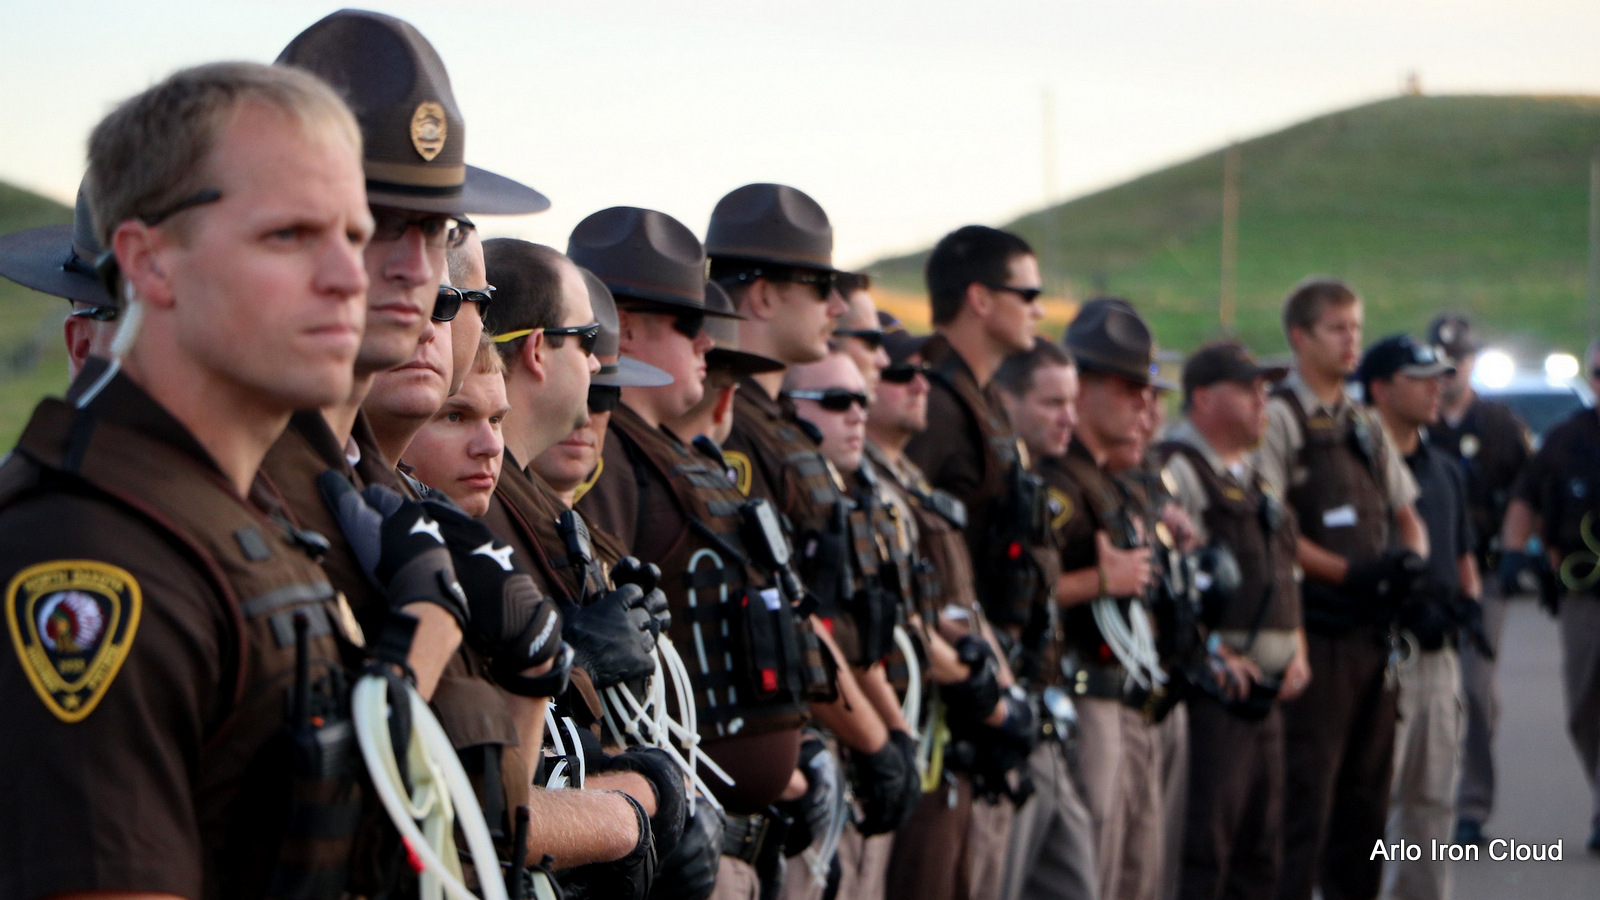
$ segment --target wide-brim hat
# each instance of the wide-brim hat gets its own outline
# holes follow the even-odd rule
[[[1476,338],[1470,319],[1465,315],[1457,313],[1448,313],[1436,317],[1430,324],[1428,330],[1428,342],[1432,345],[1440,348],[1453,360],[1459,360],[1480,350],[1482,345]]]
[[[837,272],[832,263],[833,231],[826,213],[816,201],[797,189],[785,185],[758,183],[743,186],[724,196],[716,205],[712,213],[706,236],[706,253],[714,259],[734,259],[758,263],[770,263]]]
[[[379,13],[345,9],[326,16],[293,39],[275,62],[308,70],[330,84],[347,102],[360,124],[369,203],[428,213],[513,215],[539,212],[549,207],[549,200],[539,192],[516,181],[464,163],[466,130],[444,66],[433,46],[408,22]]]
[[[1158,379],[1153,336],[1144,320],[1126,301],[1107,298],[1086,302],[1067,328],[1062,341],[1079,368],[1116,375],[1136,383],[1170,389],[1176,386],[1162,379]]]
[[[706,354],[707,368],[729,371],[739,377],[783,370],[786,364],[772,358],[739,349],[739,329],[736,318],[729,316],[734,310],[731,298],[721,286],[709,281],[705,283],[706,305],[708,313],[715,311],[725,314],[706,318],[704,328],[715,344]]]
[[[590,271],[580,267],[588,292],[595,319],[601,326],[594,349],[594,355],[603,359],[615,357],[615,362],[602,362],[600,371],[591,377],[591,384],[615,387],[650,387],[670,384],[675,380],[669,373],[638,360],[620,355],[620,324],[613,296],[601,280]]]
[[[716,315],[706,309],[704,289],[706,269],[704,247],[688,228],[669,215],[657,211],[631,207],[614,207],[595,212],[578,223],[569,237],[567,255],[580,266],[591,270],[613,294],[618,304],[672,313],[688,311]]]
[[[0,236],[0,275],[31,289],[53,296],[102,308],[116,308],[120,306],[95,272],[94,264],[102,251],[95,234],[86,196],[80,184],[72,224],[45,226]]]

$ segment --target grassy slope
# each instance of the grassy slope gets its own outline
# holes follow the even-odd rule
[[[59,324],[67,308],[66,301],[42,295],[0,277],[0,358],[8,358],[15,349],[36,336],[41,340],[45,354],[43,363],[30,372],[11,375],[0,369],[0,455],[14,443],[35,403],[44,395],[62,392],[66,382],[66,355],[61,341]],[[48,224],[70,223],[72,210],[54,201],[0,182],[0,234]]]
[[[1490,333],[1531,347],[1562,346],[1578,351],[1588,330],[1585,290],[1589,159],[1600,137],[1600,97],[1444,97],[1395,99],[1327,115],[1241,145],[1237,332],[1262,353],[1282,351],[1277,309],[1290,286],[1309,273],[1333,274],[1351,281],[1367,299],[1368,335],[1423,328],[1437,309],[1452,306],[1475,314]],[[1146,312],[1164,346],[1186,349],[1217,333],[1222,156],[1219,151],[1009,223],[1040,249],[1049,287],[1072,298],[1107,291],[1130,297]],[[881,261],[873,267],[890,291],[917,291],[923,254]],[[1044,246],[1052,219],[1056,240]]]

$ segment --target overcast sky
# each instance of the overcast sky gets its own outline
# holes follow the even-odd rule
[[[484,221],[488,234],[513,234],[563,247],[574,223],[597,209],[618,204],[660,208],[702,234],[712,205],[730,189],[755,180],[791,183],[820,200],[835,224],[837,261],[848,266],[923,245],[966,222],[1000,223],[1017,215],[1320,113],[1394,95],[1413,70],[1427,93],[1600,93],[1600,4],[1591,0],[1158,0],[995,2],[812,0],[803,3],[453,0],[385,3],[379,8],[411,21],[433,42],[448,67],[466,120],[469,161],[536,186],[554,205],[538,217]],[[110,105],[183,65],[228,58],[270,61],[294,35],[339,4],[285,0],[143,0],[134,4],[77,0],[5,0],[6,52],[0,56],[0,79],[8,85],[0,178],[70,202],[82,170],[85,135]]]

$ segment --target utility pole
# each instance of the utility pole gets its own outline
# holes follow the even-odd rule
[[[1231,334],[1235,331],[1238,240],[1238,184],[1240,157],[1239,146],[1235,142],[1225,150],[1223,160],[1221,273],[1219,315],[1220,326],[1224,334]]]
[[[1042,156],[1043,221],[1043,247],[1039,248],[1042,273],[1048,279],[1050,267],[1059,257],[1056,251],[1058,238],[1057,217],[1052,208],[1058,195],[1057,188],[1055,126],[1055,108],[1053,90],[1047,85],[1042,90],[1041,150]]]
[[[1600,148],[1597,148],[1591,159],[1590,176],[1590,202],[1589,217],[1587,298],[1589,316],[1589,335],[1600,334]]]

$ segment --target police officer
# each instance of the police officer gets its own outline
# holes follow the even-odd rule
[[[0,758],[15,777],[0,820],[0,895],[22,898],[127,892],[164,897],[250,897],[285,888],[336,898],[344,888],[351,834],[332,828],[305,882],[280,881],[313,843],[303,829],[286,828],[291,766],[276,737],[285,727],[318,727],[286,719],[298,650],[309,672],[299,694],[330,722],[348,714],[338,682],[354,640],[332,589],[303,546],[252,498],[255,469],[294,409],[333,403],[350,390],[365,286],[360,252],[373,227],[363,193],[356,124],[335,94],[307,75],[249,64],[219,64],[181,71],[113,110],[91,135],[89,181],[100,243],[115,252],[114,289],[124,298],[128,321],[113,361],[93,360],[74,383],[69,402],[44,400],[5,466],[0,499],[0,571],[11,651],[0,658]],[[337,815],[359,800],[354,772],[342,772],[325,798]],[[306,225],[288,246],[257,226],[262,218]],[[319,624],[295,639],[294,617]],[[447,560],[431,571],[452,578]]]
[[[119,306],[95,272],[93,265],[103,251],[95,235],[85,185],[80,184],[71,225],[45,226],[0,236],[0,275],[31,289],[68,300],[72,307],[64,322],[63,333],[68,353],[69,379],[76,377],[88,355],[109,356],[111,341],[115,335]]]
[[[1278,699],[1291,699],[1304,689],[1309,673],[1301,647],[1296,531],[1292,516],[1254,470],[1250,454],[1265,428],[1266,385],[1281,379],[1288,370],[1258,365],[1240,344],[1210,344],[1191,355],[1183,370],[1184,418],[1158,450],[1176,501],[1188,512],[1212,587],[1202,598],[1202,620],[1208,633],[1207,666],[1188,701],[1191,730],[1189,788],[1182,853],[1182,898],[1273,897],[1281,865],[1284,792],[1283,726]],[[1227,561],[1232,561],[1236,574],[1230,580]]]
[[[1362,302],[1350,287],[1335,280],[1309,279],[1292,290],[1282,311],[1285,334],[1294,352],[1294,368],[1269,401],[1267,427],[1257,461],[1263,476],[1297,514],[1301,532],[1296,558],[1303,570],[1302,598],[1311,681],[1305,693],[1284,706],[1288,795],[1298,799],[1286,809],[1284,875],[1277,895],[1284,900],[1306,900],[1317,885],[1327,897],[1373,897],[1378,893],[1381,861],[1372,859],[1371,848],[1382,838],[1393,759],[1396,692],[1386,673],[1390,652],[1388,630],[1396,608],[1428,549],[1425,529],[1414,507],[1416,484],[1376,415],[1355,405],[1344,392],[1344,379],[1355,371],[1360,345]]]
[[[1427,441],[1455,458],[1466,479],[1468,505],[1478,542],[1474,550],[1480,572],[1508,574],[1497,586],[1492,578],[1481,598],[1485,632],[1491,647],[1498,647],[1506,613],[1504,586],[1516,586],[1516,574],[1527,564],[1524,554],[1499,551],[1496,539],[1518,475],[1531,455],[1527,427],[1506,404],[1479,396],[1470,382],[1480,347],[1469,317],[1453,313],[1439,316],[1428,327],[1428,343],[1454,362],[1454,372],[1443,376],[1440,415],[1425,431]],[[1493,738],[1498,714],[1494,684],[1495,660],[1481,654],[1471,641],[1459,648],[1466,708],[1466,728],[1463,744],[1455,837],[1456,843],[1477,843],[1483,841],[1483,826],[1492,813],[1494,794]]]
[[[776,372],[748,376],[734,397],[734,426],[722,450],[737,473],[740,492],[772,501],[792,522],[800,576],[816,605],[813,626],[824,649],[837,656],[836,697],[812,705],[813,716],[849,750],[850,780],[863,813],[857,825],[864,836],[893,830],[911,813],[917,798],[914,745],[906,723],[896,714],[887,723],[870,697],[890,694],[885,674],[865,641],[876,573],[867,570],[867,557],[851,538],[849,519],[853,511],[842,480],[816,447],[816,436],[795,419],[792,407],[778,396],[783,374]],[[706,241],[711,277],[728,291],[739,313],[740,348],[792,365],[815,361],[827,353],[827,343],[845,306],[836,288],[837,271],[832,267],[832,228],[823,209],[805,193],[784,185],[752,183],[728,193],[713,208]],[[796,897],[822,889],[816,878],[799,878],[798,866],[785,896]]]
[[[1365,394],[1380,416],[1418,485],[1417,509],[1428,529],[1430,552],[1428,566],[1397,613],[1404,657],[1399,668],[1400,694],[1394,772],[1387,837],[1390,844],[1406,841],[1423,847],[1446,843],[1452,834],[1463,714],[1457,647],[1465,638],[1483,641],[1475,545],[1462,474],[1445,453],[1423,440],[1420,430],[1437,419],[1443,380],[1453,373],[1451,364],[1435,350],[1403,334],[1386,337],[1367,349],[1356,374]],[[1451,874],[1448,860],[1436,861],[1428,854],[1421,860],[1395,859],[1385,866],[1385,893],[1398,897],[1444,898],[1450,895]]]
[[[1600,590],[1600,548],[1595,540],[1596,497],[1600,497],[1600,423],[1593,409],[1580,409],[1546,433],[1543,444],[1527,466],[1509,506],[1501,543],[1506,552],[1524,550],[1536,527],[1556,575],[1559,594],[1556,611],[1561,627],[1567,727],[1595,799],[1588,850],[1600,853]],[[1600,391],[1600,342],[1597,338],[1585,352],[1585,369],[1591,388]]]
[[[1113,465],[1133,466],[1140,456],[1148,408],[1153,401],[1154,342],[1144,321],[1123,301],[1105,300],[1085,304],[1068,328],[1064,341],[1079,370],[1078,422],[1065,453],[1044,458],[1039,469],[1061,510],[1052,521],[1062,557],[1058,599],[1063,609],[1070,683],[1076,698],[1081,731],[1080,756],[1087,805],[1096,826],[1098,888],[1102,897],[1154,898],[1159,895],[1164,863],[1160,731],[1147,712],[1159,699],[1166,680],[1153,638],[1147,593],[1152,584],[1151,537],[1137,521],[1146,515],[1140,500],[1113,476]]]
[[[670,636],[685,652],[703,750],[730,779],[725,781],[707,765],[699,770],[728,813],[715,897],[755,898],[763,880],[781,879],[782,823],[767,813],[796,773],[806,678],[792,609],[761,553],[756,517],[744,515],[744,500],[715,461],[690,448],[662,424],[698,404],[703,392],[701,375],[711,340],[705,332],[704,249],[690,230],[661,212],[618,206],[595,213],[578,224],[568,242],[570,258],[596,274],[612,292],[618,305],[621,352],[672,375],[670,384],[622,387],[621,404],[612,412],[600,476],[576,505],[591,522],[620,539],[638,558],[658,565],[672,614]]]

